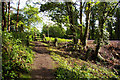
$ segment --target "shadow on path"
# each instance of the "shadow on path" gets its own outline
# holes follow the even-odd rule
[[[32,69],[31,74],[32,80],[53,80],[55,78],[54,73],[55,69],[54,71],[54,63],[49,54],[49,51],[45,48],[47,47],[42,44],[40,43],[42,42],[36,41],[31,43],[35,45],[33,49],[31,49],[37,53],[33,56],[35,56],[34,61],[32,65]]]
[[[54,78],[53,74],[54,76],[54,70],[52,69],[47,69],[43,67],[39,68],[41,69],[32,70],[32,73],[35,73],[33,74],[32,75],[32,80],[53,80]]]

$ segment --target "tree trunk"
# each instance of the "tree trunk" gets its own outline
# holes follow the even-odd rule
[[[105,22],[105,17],[104,19],[105,15],[105,11],[104,10],[101,16],[99,16],[98,20],[99,18],[99,29],[100,31],[98,36],[99,36],[96,48],[95,53],[95,59],[97,59],[98,53],[101,47],[101,42],[103,42],[103,26]],[[103,5],[105,9],[106,5],[106,2],[104,2],[101,6]]]
[[[80,27],[79,25],[80,29],[80,40],[82,43],[83,39],[82,41],[83,37],[82,34],[83,36],[82,31],[83,33],[82,26],[82,11],[83,9],[82,0],[80,2]]]
[[[58,39],[56,37],[54,41],[54,46],[57,47],[58,45]]]
[[[2,2],[2,31],[4,31],[4,15],[5,17],[4,12],[4,2]]]
[[[117,27],[116,25],[117,28],[116,29],[117,39],[120,40],[120,32],[119,34],[120,28],[120,22],[119,24],[120,20],[120,9],[118,7],[117,10]]]
[[[94,40],[94,30],[95,32],[94,28],[95,26],[93,23],[92,28],[92,34],[91,32],[92,36],[91,34],[91,39]]]
[[[10,0],[9,0],[8,5],[8,32],[10,32]]]
[[[19,10],[20,0],[19,0],[18,4],[17,15],[16,27],[16,31],[18,31],[18,24],[19,14]]]
[[[105,9],[102,10],[104,10],[101,16],[99,16],[99,29],[100,31],[98,36],[99,36],[96,48],[95,53],[95,57],[94,58],[96,59],[98,55],[98,53],[101,47],[101,44],[99,43],[103,42],[103,26],[107,17],[110,13],[109,11],[107,14],[107,16],[105,16],[106,11],[105,13],[106,6],[106,2],[104,2],[103,5],[100,6],[104,6]],[[116,4],[116,5],[112,11],[113,12],[120,1]]]
[[[92,19],[91,24],[92,28],[91,37],[92,41],[94,38],[95,26],[94,14],[92,14]]]
[[[103,25],[105,21],[104,20],[102,15],[99,19],[99,24],[100,34],[98,35],[99,37],[97,42],[97,46],[96,46],[94,59],[96,60],[98,55],[98,53],[101,47],[101,46],[100,42],[101,43],[103,39]]]
[[[109,20],[108,22],[108,30],[110,34],[110,39],[112,39],[112,33],[113,29],[112,31],[112,25],[110,24],[112,24]]]
[[[77,35],[75,35],[74,22],[74,17],[72,7],[72,3],[70,2],[66,2],[68,13],[69,17],[69,21],[71,25],[70,28],[72,32],[73,36],[73,42],[76,43],[75,40],[76,42],[75,37]]]
[[[86,27],[84,37],[83,46],[86,46],[89,35],[89,30],[90,18],[90,9],[91,11],[90,7],[90,3],[87,4],[88,8],[88,9],[86,13]]]
[[[7,12],[7,2],[5,2],[6,6],[6,14]]]
[[[74,27],[75,23],[74,22],[74,14],[72,6],[73,8],[72,3],[73,2],[66,2],[67,10],[69,16],[70,28],[72,32],[73,37],[73,41],[75,48],[76,51],[77,47],[78,39],[76,37],[76,33]]]
[[[3,32],[6,27],[6,19],[4,9],[5,9],[4,4],[4,2],[2,2],[2,30]]]

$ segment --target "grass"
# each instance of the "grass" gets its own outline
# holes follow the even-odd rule
[[[73,40],[67,39],[62,38],[64,39],[61,38],[56,38],[58,39],[58,43],[65,42],[69,42]],[[55,38],[50,37],[46,37],[46,40],[49,41],[54,42],[54,40]]]
[[[46,48],[50,51],[51,51],[50,56],[51,54],[51,58],[55,61],[58,62],[59,67],[56,68],[55,77],[56,75],[56,80],[72,80],[70,79],[77,80],[83,80],[83,78],[85,79],[89,79],[96,78],[101,80],[103,79],[107,80],[111,80],[115,78],[117,78],[119,80],[118,78],[120,78],[120,77],[114,74],[110,69],[100,66],[99,66],[88,61],[89,62],[83,61],[84,60],[74,58],[69,56],[65,57],[61,56],[58,54],[56,53],[58,52],[62,52],[59,50],[51,48],[53,47],[48,47],[50,48]],[[63,41],[67,42],[65,39],[64,39],[59,40],[58,38],[59,42],[65,42]],[[44,43],[42,44],[47,46],[49,44]],[[54,41],[54,38],[51,38],[51,41]],[[68,40],[68,42],[71,41],[72,40]],[[46,39],[49,40],[50,40],[50,38]]]
[[[97,65],[90,62],[87,62],[80,59],[76,59],[71,57],[67,57],[67,58],[62,57],[59,55],[53,52],[50,53],[50,54],[53,60],[57,61],[59,65],[59,66],[56,70],[56,79],[59,80],[71,80],[69,79],[79,80],[83,78],[91,79],[92,78],[97,78],[101,79],[103,78],[107,80],[109,79],[107,78],[117,78],[119,77],[115,75],[111,70],[104,67],[98,66]]]
[[[32,78],[30,74],[31,73],[27,74],[21,74],[20,77],[21,79],[24,78],[28,80],[31,78]]]
[[[56,38],[58,39],[58,43],[64,42],[68,42],[72,41],[72,39],[68,39],[60,38]],[[55,38],[51,37],[45,37],[47,42],[48,41],[54,42]],[[36,39],[38,40],[36,41],[44,41],[42,40],[41,39],[41,37],[40,39],[38,35]]]
[[[48,47],[49,45],[50,44],[42,43],[40,44],[44,45]]]

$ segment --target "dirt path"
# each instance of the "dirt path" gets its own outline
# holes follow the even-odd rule
[[[35,54],[34,63],[32,65],[32,70],[31,74],[32,80],[53,80],[54,78],[54,73],[53,75],[54,71],[54,64],[53,66],[54,63],[49,54],[49,52],[44,45],[41,44],[41,42],[32,42],[36,45],[35,46],[33,50],[37,53]]]

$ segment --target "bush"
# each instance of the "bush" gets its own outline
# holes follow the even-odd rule
[[[3,32],[2,37],[3,37],[2,40],[3,41],[2,48],[2,70],[3,68],[2,74],[2,78],[3,80],[6,79],[11,80],[9,79],[19,78],[21,72],[22,73],[29,72],[30,66],[27,65],[31,63],[32,63],[33,59],[33,54],[34,54],[31,49],[30,49],[24,45],[22,44],[22,40],[26,39],[24,38],[26,35],[27,34],[23,34],[21,33],[22,36],[19,35],[21,34],[15,35],[15,33],[11,33]]]

